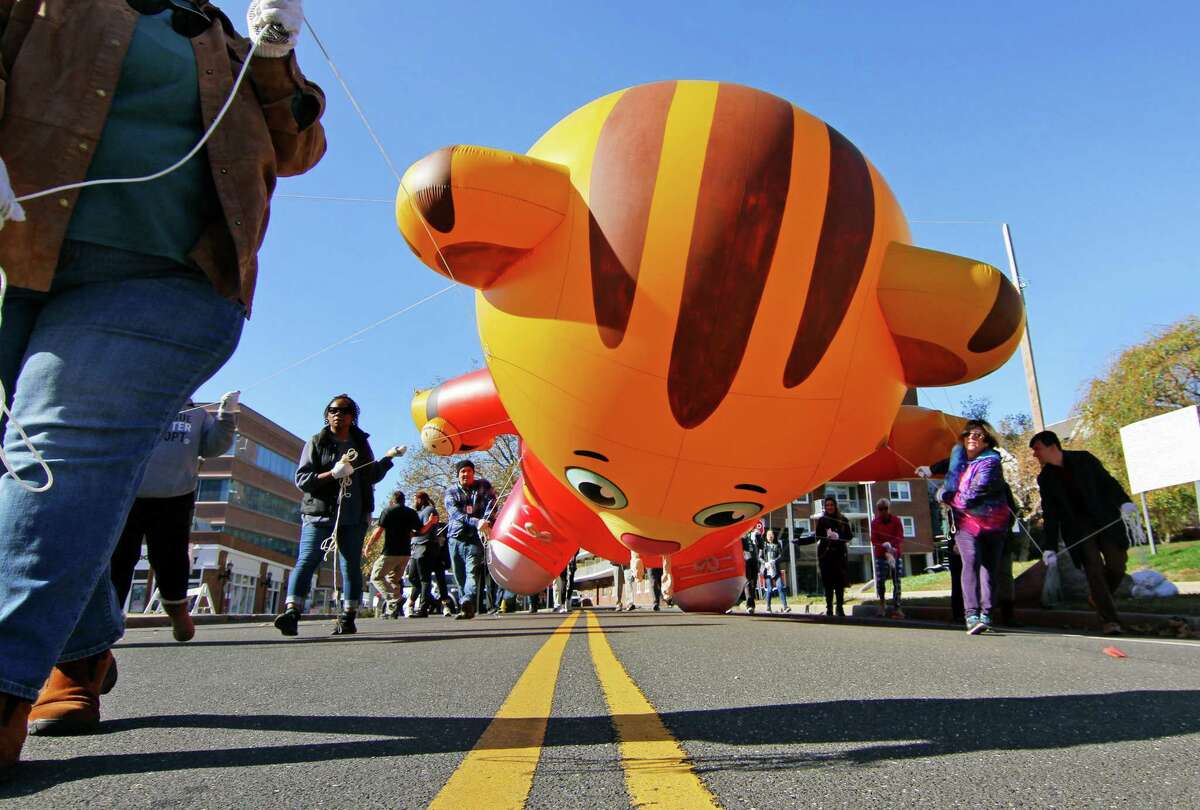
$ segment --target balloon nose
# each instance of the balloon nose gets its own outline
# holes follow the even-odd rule
[[[682,548],[679,543],[648,538],[632,533],[622,533],[621,538],[622,544],[641,555],[668,555],[678,551]]]

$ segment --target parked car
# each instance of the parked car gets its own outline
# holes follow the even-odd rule
[[[572,590],[570,598],[570,604],[572,608],[589,607],[593,607],[593,602],[590,597],[585,597],[577,590]]]

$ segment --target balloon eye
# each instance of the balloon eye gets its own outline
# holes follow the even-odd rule
[[[570,467],[565,470],[566,478],[573,488],[591,503],[608,509],[615,510],[623,509],[628,503],[626,496],[613,482],[598,474],[582,468]]]
[[[719,528],[733,525],[748,519],[763,509],[761,504],[750,502],[729,502],[707,507],[696,514],[693,519],[696,524],[708,528]]]

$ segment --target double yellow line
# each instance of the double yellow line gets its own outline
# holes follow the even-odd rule
[[[564,650],[579,614],[573,612],[562,622],[536,654],[481,737],[429,807],[441,810],[457,810],[482,803],[503,808],[522,808],[527,801],[542,748]],[[662,809],[720,808],[720,804],[695,773],[689,758],[616,657],[593,611],[586,613],[590,654],[618,737],[621,763],[631,803],[633,807]]]

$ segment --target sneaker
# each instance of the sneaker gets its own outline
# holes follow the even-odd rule
[[[461,604],[461,612],[454,618],[457,620],[471,620],[475,615],[474,602],[468,601]]]
[[[751,615],[755,614],[755,607],[751,606],[746,609],[747,614]]]
[[[298,622],[300,614],[298,609],[293,606],[289,606],[279,615],[274,618],[274,626],[285,636],[298,636]]]
[[[655,613],[660,611],[660,605],[656,603],[656,604],[653,605],[652,609]]]
[[[343,611],[337,619],[331,635],[348,635],[357,633],[356,621],[356,613],[353,611]]]
[[[987,632],[992,630],[992,622],[991,618],[989,614],[984,614],[980,616],[980,623],[983,627],[983,632]]]
[[[966,632],[971,635],[976,635],[985,631],[986,629],[979,616],[975,614],[971,614],[966,617]]]
[[[1102,627],[1102,635],[1117,636],[1123,635],[1123,628],[1119,622],[1107,622]]]

